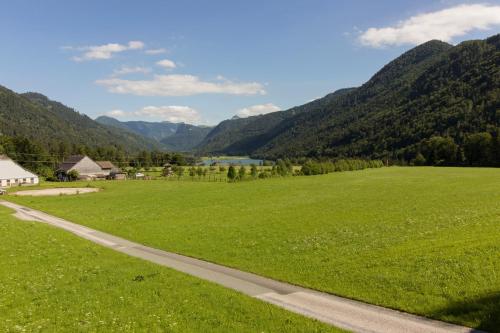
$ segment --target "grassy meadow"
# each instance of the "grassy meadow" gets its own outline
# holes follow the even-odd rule
[[[99,182],[91,184],[104,188],[100,193],[75,196],[51,197],[11,197],[7,199],[107,232],[151,246],[231,266],[307,287],[439,319],[498,332],[500,325],[500,183],[500,170],[483,168],[435,168],[427,167],[403,168],[393,167],[306,177],[276,178],[249,182],[231,183],[149,181]]]
[[[121,254],[79,238],[64,231],[43,224],[20,221],[11,216],[12,211],[0,206],[0,332],[7,332],[207,332],[341,332],[335,329],[208,282],[153,264]]]

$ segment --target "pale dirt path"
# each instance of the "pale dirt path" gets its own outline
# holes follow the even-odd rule
[[[48,188],[50,189],[32,190],[23,190],[9,194],[15,196],[48,196],[71,195],[76,195],[97,192],[100,190],[97,188]]]
[[[81,237],[101,245],[129,255],[162,265],[235,290],[294,312],[350,331],[364,333],[450,333],[481,332],[481,331],[421,317],[332,295],[292,285],[234,269],[185,256],[148,247],[108,234],[101,232],[28,208],[10,202],[0,201],[1,205],[14,209],[18,218],[45,223],[61,228]]]

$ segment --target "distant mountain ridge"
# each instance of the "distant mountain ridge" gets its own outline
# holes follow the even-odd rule
[[[161,122],[131,121],[120,121],[114,118],[106,116],[101,116],[95,119],[99,123],[105,125],[123,129],[156,141],[165,149],[173,151],[189,151],[201,143],[201,142],[211,130],[213,128],[206,126],[199,126],[181,123],[174,123],[165,121]]]
[[[225,121],[218,125],[197,148],[200,153],[240,154],[263,158],[298,157],[311,156],[384,158],[412,160],[420,150],[423,142],[433,136],[452,137],[461,146],[468,134],[488,131],[494,136],[498,136],[500,124],[500,64],[500,34],[487,39],[464,42],[456,46],[434,40],[415,47],[386,65],[362,86],[336,92],[314,101],[288,110],[255,117]]]
[[[159,144],[136,134],[99,124],[85,115],[81,114],[59,102],[53,101],[41,94],[32,92],[21,94],[16,93],[0,85],[0,134],[16,137],[24,137],[37,142],[46,148],[57,147],[62,144],[88,146],[88,147],[109,146],[113,145],[123,147],[124,151],[132,152],[143,150],[159,149]]]

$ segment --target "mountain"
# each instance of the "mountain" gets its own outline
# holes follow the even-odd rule
[[[114,118],[105,116],[96,117],[96,121],[104,125],[127,130],[131,132],[154,140],[163,146],[166,150],[181,151],[190,151],[202,141],[210,131],[212,127],[189,125],[191,124],[164,122],[127,121],[126,122],[122,122]]]
[[[177,127],[175,134],[165,138],[160,141],[168,150],[185,152],[190,151],[201,143],[205,137],[209,134],[213,127],[203,126],[197,126],[188,124],[180,123]]]
[[[105,116],[101,116],[95,119],[98,122],[110,126],[118,127],[123,129],[127,129],[137,134],[159,141],[175,134],[177,130],[178,124],[169,122],[157,122],[135,121],[120,122],[120,121],[114,118]]]
[[[301,106],[295,107],[286,111],[281,111],[245,118],[241,118],[236,116],[229,120],[225,120],[215,127],[200,144],[197,148],[199,153],[222,153],[232,155],[245,155],[269,141],[270,139],[269,135],[273,129],[285,120],[304,112],[309,112],[313,110],[320,109],[327,103],[350,92],[354,88],[348,88],[339,90],[324,97]]]
[[[263,116],[244,119],[244,124],[237,120],[230,120],[217,126],[198,149],[204,152],[249,154],[255,157],[268,158],[313,156],[386,158],[411,160],[421,150],[424,142],[434,136],[451,137],[461,148],[469,134],[488,131],[497,137],[500,124],[500,57],[500,34],[484,40],[468,41],[455,46],[438,41],[427,42],[405,53],[385,66],[361,87],[340,92],[292,109]]]
[[[63,143],[70,145],[78,145],[91,147],[106,146],[119,146],[130,152],[146,149],[152,149],[160,147],[157,143],[132,133],[115,128],[111,128],[100,124],[86,116],[58,102],[53,101],[38,93],[32,93],[18,94],[0,85],[0,134],[16,137],[24,137],[33,140],[46,147],[56,147]]]

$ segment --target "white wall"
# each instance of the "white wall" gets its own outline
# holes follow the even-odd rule
[[[37,177],[32,177],[30,178],[21,178],[5,179],[1,179],[0,182],[0,186],[2,187],[6,187],[19,186],[19,184],[30,185],[35,185],[39,183],[39,178]]]

